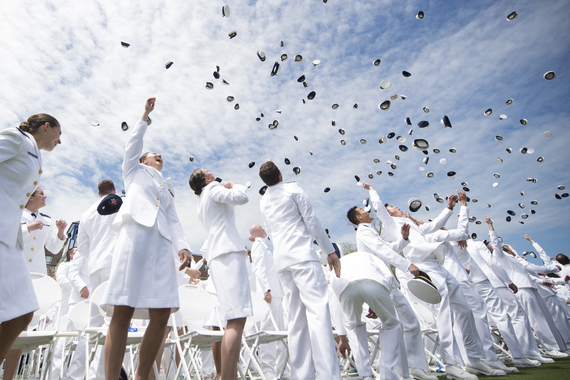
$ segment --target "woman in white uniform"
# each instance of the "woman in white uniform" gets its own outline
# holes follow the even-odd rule
[[[50,115],[40,113],[31,116],[17,128],[8,128],[0,131],[0,216],[0,286],[0,363],[2,363],[15,340],[31,321],[34,311],[39,309],[23,253],[23,239],[20,227],[20,221],[26,203],[38,186],[43,169],[40,150],[52,151],[60,142],[61,128],[58,121]]]
[[[148,116],[154,108],[156,98],[149,98],[145,104],[145,110],[141,118],[135,125],[131,136],[126,145],[123,166],[123,175],[126,188],[126,197],[112,225],[119,230],[115,247],[109,282],[101,304],[114,306],[108,309],[112,316],[105,345],[105,377],[110,380],[119,378],[126,345],[130,320],[136,318],[150,319],[140,349],[136,378],[147,379],[164,337],[168,319],[172,309],[177,310],[179,306],[175,263],[173,259],[173,249],[177,252],[181,262],[180,271],[186,268],[190,254],[186,240],[174,206],[174,191],[169,178],[164,179],[162,173],[163,162],[160,155],[150,152],[143,154],[143,138],[148,126]]]
[[[237,366],[241,345],[241,339],[247,316],[253,315],[252,305],[246,260],[247,254],[236,227],[234,206],[248,203],[247,187],[232,182],[220,183],[216,181],[214,176],[206,170],[198,168],[192,173],[189,182],[191,188],[199,198],[198,207],[198,217],[202,224],[208,232],[207,262],[211,270],[210,274],[216,289],[220,308],[220,318],[227,321],[227,325],[221,345],[221,380],[232,380],[237,379]]]

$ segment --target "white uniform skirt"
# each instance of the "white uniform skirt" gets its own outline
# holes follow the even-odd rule
[[[120,228],[115,247],[109,283],[102,301],[102,305],[119,305],[128,306],[136,309],[132,318],[139,319],[149,319],[148,309],[157,308],[171,308],[172,314],[179,309],[179,302],[177,286],[176,265],[173,259],[173,248],[171,242],[160,235],[157,224],[151,227],[145,227],[131,220],[125,220]],[[112,307],[107,307],[107,314],[112,316]]]
[[[17,243],[15,247],[9,247],[0,241],[0,323],[11,320],[39,309],[38,302],[33,287],[32,282],[23,252]]]
[[[251,296],[246,262],[247,256],[245,251],[222,254],[209,261],[210,273],[211,278],[215,286],[219,304],[219,318],[224,321],[252,316],[253,312]]]

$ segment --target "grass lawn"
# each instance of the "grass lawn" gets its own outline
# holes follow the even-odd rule
[[[570,379],[570,357],[566,358],[560,359],[554,359],[556,363],[548,364],[543,364],[539,367],[531,368],[519,368],[520,372],[519,373],[507,374],[507,376],[490,376],[478,375],[479,378],[487,380],[496,379],[507,380],[505,379],[514,380],[563,380]]]

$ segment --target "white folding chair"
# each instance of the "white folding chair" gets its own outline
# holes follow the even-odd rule
[[[288,346],[285,340],[287,339],[288,335],[287,331],[280,331],[274,318],[270,312],[270,308],[266,301],[261,298],[257,293],[251,292],[252,303],[253,307],[253,316],[247,319],[247,324],[250,325],[254,324],[263,320],[268,312],[271,319],[273,327],[273,330],[260,331],[243,337],[244,345],[248,346],[249,351],[251,352],[250,359],[246,361],[244,367],[245,371],[248,371],[252,361],[264,380],[264,376],[261,370],[261,363],[258,356],[255,354],[261,345],[280,341],[285,347],[287,355],[287,359],[283,368],[278,369],[277,378],[281,377],[286,370],[288,358]]]
[[[34,372],[38,376],[42,351],[40,347],[47,349],[43,352],[44,358],[44,368],[42,372],[42,378],[44,378],[50,363],[51,351],[56,331],[23,331],[13,344],[12,349],[23,349],[25,353],[35,351],[33,358],[28,364],[27,370],[28,374],[35,367]],[[31,273],[32,281],[39,308],[34,314],[35,315],[30,325],[37,324],[39,320],[39,316],[46,313],[52,305],[62,300],[62,294],[61,289],[55,280],[46,275],[39,273]]]
[[[176,324],[174,320],[174,326],[171,333],[174,338],[172,339],[175,343],[181,359],[181,363],[177,368],[175,378],[178,378],[183,369],[186,378],[190,380],[190,370],[186,358],[188,354],[191,366],[194,368],[199,379],[203,379],[200,367],[197,363],[196,354],[198,347],[212,344],[222,340],[224,333],[223,331],[212,331],[204,329],[197,329],[181,336],[178,336]],[[206,290],[187,284],[179,287],[178,289],[180,304],[180,312],[184,320],[193,321],[201,321],[205,320],[216,306],[216,302]],[[181,345],[182,342],[186,343],[183,350]]]

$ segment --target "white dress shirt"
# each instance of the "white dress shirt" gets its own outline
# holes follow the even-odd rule
[[[274,245],[274,258],[277,271],[305,261],[321,261],[313,248],[313,236],[325,255],[335,252],[331,242],[319,220],[316,216],[309,198],[301,188],[295,183],[287,183],[281,182],[273,186],[269,186],[260,203],[261,212],[264,222],[264,228]]]
[[[64,241],[58,238],[58,230],[54,220],[52,221],[51,217],[38,211],[32,214],[28,209],[24,209],[21,221],[21,232],[23,237],[24,247],[24,255],[26,259],[30,273],[33,272],[47,274],[44,245],[52,254],[56,254],[62,249]],[[27,225],[36,221],[43,222],[43,228],[29,232]]]
[[[164,179],[161,172],[149,166],[140,163],[139,159],[143,149],[143,138],[148,126],[146,122],[138,121],[133,128],[133,132],[126,145],[123,166],[123,176],[127,194],[120,209],[116,215],[113,225],[117,230],[128,217],[144,227],[151,227],[157,222],[160,235],[172,243],[173,248],[178,252],[183,249],[189,249],[174,204],[174,192],[170,178]]]
[[[251,248],[252,268],[257,280],[258,288],[260,293],[264,293],[270,290],[272,297],[283,297],[283,292],[279,281],[272,254],[265,242],[265,238],[257,237]]]
[[[115,218],[115,214],[107,215],[101,215],[96,211],[101,201],[101,198],[82,214],[80,221],[77,243],[78,250],[83,256],[88,258],[88,273],[91,275],[101,269],[111,267],[114,247],[117,236],[117,231],[112,225]]]
[[[208,232],[208,246],[206,259],[210,261],[220,255],[225,253],[245,251],[243,242],[239,235],[235,222],[235,215],[234,206],[246,204],[249,200],[246,193],[247,187],[237,184],[231,189],[227,189],[220,183],[214,181],[204,187],[199,197],[198,208],[198,218]]]
[[[42,161],[40,151],[33,136],[16,128],[8,128],[0,131],[0,193],[1,197],[0,206],[0,241],[10,247],[14,247],[18,240],[22,249],[24,245],[21,233],[20,222],[24,208],[31,195],[39,185],[40,177],[42,173]]]
[[[442,242],[429,243],[425,240],[424,235],[435,232],[445,225],[453,211],[446,207],[439,216],[429,223],[425,223],[420,226],[416,225],[406,218],[400,217],[392,217],[388,212],[382,203],[376,190],[370,190],[369,192],[372,205],[382,223],[383,227],[394,240],[399,236],[401,228],[406,223],[410,225],[410,231],[409,236],[410,244],[404,248],[404,256],[410,261],[415,264],[420,263],[426,259],[437,259],[442,264],[445,258],[443,252],[438,249]]]
[[[493,252],[493,259],[506,271],[508,275],[513,281],[518,288],[530,288],[535,289],[537,288],[534,282],[530,278],[527,271],[517,262],[516,258],[509,254],[505,254],[499,243],[498,236],[495,231],[490,231],[489,234],[494,249]]]
[[[358,251],[371,253],[383,261],[388,272],[384,273],[391,273],[390,269],[390,265],[392,265],[406,273],[412,263],[410,261],[399,254],[409,243],[409,239],[405,241],[401,236],[395,243],[388,243],[382,240],[375,229],[368,223],[362,223],[358,225],[356,236],[357,246]]]

